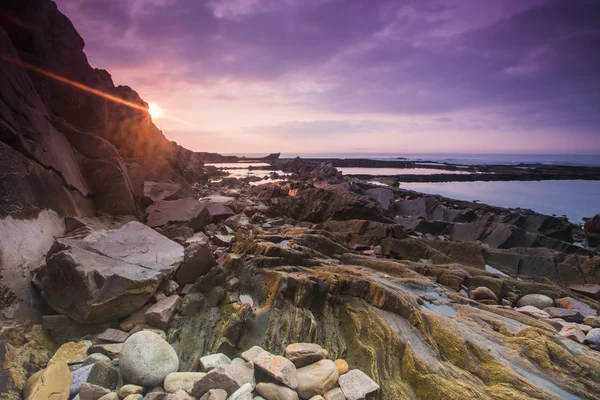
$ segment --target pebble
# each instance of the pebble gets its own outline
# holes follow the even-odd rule
[[[347,362],[345,360],[341,359],[336,359],[335,362],[339,375],[342,375],[348,372],[349,368],[349,366]]]
[[[136,333],[129,337],[123,345],[123,349],[120,356],[120,364],[122,376],[131,383],[143,386],[161,385],[168,374],[178,371],[179,365],[179,359],[174,349],[163,339],[159,336],[151,332],[145,331],[141,331]]]
[[[127,384],[123,386],[117,391],[117,393],[120,398],[124,398],[132,394],[142,394],[144,389],[143,387],[136,385],[131,384]]]

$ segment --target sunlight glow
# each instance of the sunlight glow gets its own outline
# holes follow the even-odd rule
[[[148,103],[148,112],[153,119],[155,119],[161,116],[162,114],[162,110],[157,104],[153,103]]]

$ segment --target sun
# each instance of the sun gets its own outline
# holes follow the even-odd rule
[[[162,115],[162,110],[157,104],[153,103],[148,103],[148,112],[153,119],[157,118]]]

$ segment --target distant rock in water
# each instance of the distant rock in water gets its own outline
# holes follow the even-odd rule
[[[600,246],[600,214],[596,214],[591,220],[585,222],[584,227],[585,232],[587,241],[589,246],[595,247]]]

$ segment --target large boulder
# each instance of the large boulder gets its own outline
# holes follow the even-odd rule
[[[600,214],[596,214],[591,220],[585,222],[584,227],[585,232],[587,241],[589,246],[593,247],[600,246]]]
[[[148,226],[153,227],[158,227],[163,226],[169,223],[183,222],[187,223],[192,228],[197,231],[203,229],[209,218],[208,209],[196,199],[192,197],[185,198],[170,201],[166,200],[156,202],[146,209]]]
[[[179,359],[175,351],[166,341],[156,334],[148,331],[142,331],[131,335],[124,344],[119,358],[122,375],[128,382],[142,386],[162,385],[168,375],[178,370],[179,366]]]
[[[62,362],[51,365],[46,368],[35,373],[27,380],[24,395],[27,400],[63,400],[69,397],[71,381],[71,377],[69,369],[66,363]]]
[[[137,222],[130,222],[118,230],[98,231],[81,240],[64,238],[57,240],[46,258],[46,264],[35,274],[35,281],[52,307],[56,310],[79,322],[101,322],[126,316],[143,306],[157,288],[164,277],[173,273],[184,258],[183,247],[142,224]]]

